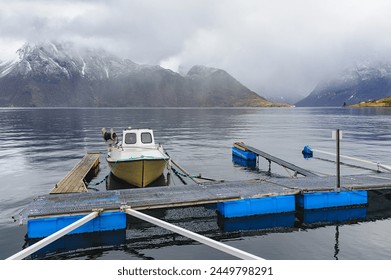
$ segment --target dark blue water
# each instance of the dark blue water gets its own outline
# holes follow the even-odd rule
[[[101,170],[90,186],[101,181],[110,172],[103,157],[107,149],[100,132],[102,127],[114,127],[119,133],[125,126],[154,128],[156,141],[162,143],[172,158],[191,173],[226,180],[242,180],[267,177],[268,162],[260,160],[260,171],[249,170],[232,163],[231,148],[233,142],[241,141],[300,166],[324,174],[335,174],[335,164],[315,159],[307,160],[302,158],[301,151],[304,145],[310,145],[314,148],[334,152],[336,143],[331,138],[331,130],[338,128],[344,132],[341,146],[342,154],[390,164],[391,132],[391,109],[303,108],[250,109],[246,108],[212,109],[158,109],[12,109],[0,109],[0,173],[1,177],[0,216],[0,258],[5,258],[19,251],[30,242],[24,238],[27,230],[25,225],[20,226],[12,219],[37,196],[47,194],[60,179],[80,160],[87,151],[102,151]],[[391,194],[385,192],[370,192],[368,207],[330,212],[314,213],[329,218],[321,222],[311,223],[307,213],[292,213],[232,220],[224,220],[217,215],[214,206],[150,211],[152,215],[267,259],[391,259]],[[233,257],[136,219],[129,219],[128,229],[123,231],[66,237],[32,258],[72,259],[232,259]],[[343,166],[342,174],[372,173],[372,172]],[[285,170],[272,165],[272,176],[290,176]],[[107,191],[107,185],[102,183],[89,191]],[[182,183],[173,175],[171,185],[178,185]]]

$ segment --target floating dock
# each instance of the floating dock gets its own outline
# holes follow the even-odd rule
[[[280,213],[289,213],[301,209],[313,210],[327,208],[347,207],[368,204],[367,191],[371,190],[391,188],[391,173],[383,173],[379,175],[354,175],[341,177],[341,188],[336,189],[336,176],[321,177],[316,174],[242,143],[234,143],[234,149],[255,154],[292,170],[306,177],[284,178],[274,178],[244,181],[196,183],[191,185],[138,188],[88,193],[84,181],[97,172],[99,164],[99,153],[88,153],[56,186],[48,195],[39,196],[20,213],[20,221],[27,221],[29,238],[40,238],[50,235],[76,220],[94,211],[103,212],[92,224],[87,224],[74,233],[115,230],[127,227],[123,207],[129,207],[134,210],[158,209],[213,204],[217,204],[217,211],[225,218],[231,218]]]
[[[117,216],[122,206],[128,206],[135,210],[158,209],[211,204],[216,203],[221,214],[227,218],[295,211],[299,207],[305,208],[308,204],[312,209],[342,206],[340,205],[326,204],[329,199],[328,195],[332,194],[334,198],[339,196],[346,200],[351,200],[346,206],[367,203],[367,190],[384,189],[391,188],[391,174],[382,174],[382,176],[366,175],[345,176],[340,179],[343,187],[339,192],[335,192],[335,177],[319,177],[290,179],[280,178],[274,178],[266,180],[259,180],[217,183],[212,183],[204,185],[169,186],[131,189],[88,193],[54,194],[37,197],[21,214],[28,223],[28,237],[33,238],[40,238],[58,230],[66,224],[61,221],[75,215],[85,215],[95,209],[100,209]],[[45,220],[51,223],[51,228],[43,227],[41,222]],[[315,202],[309,202],[312,194],[318,194],[315,198]],[[120,216],[119,221],[124,228],[126,225]],[[354,198],[345,198],[348,192]],[[113,229],[117,229],[119,225],[112,225]],[[102,230],[110,230],[102,226]],[[52,217],[56,220],[53,224]]]
[[[51,191],[50,194],[80,193],[87,192],[87,187],[85,183],[89,181],[96,176],[99,170],[99,164],[100,152],[88,152],[73,169],[58,183],[55,186]]]

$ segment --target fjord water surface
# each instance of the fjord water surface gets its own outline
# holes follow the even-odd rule
[[[390,165],[391,129],[391,109],[385,108],[356,109],[342,108],[95,108],[1,108],[0,155],[1,192],[0,201],[0,258],[4,259],[21,250],[25,244],[26,225],[20,226],[12,219],[37,196],[48,194],[53,187],[89,150],[102,152],[99,174],[90,185],[100,182],[110,172],[103,156],[106,152],[106,146],[101,136],[101,127],[114,128],[118,133],[127,126],[154,128],[156,141],[163,144],[170,156],[193,174],[230,181],[267,178],[268,163],[260,158],[260,170],[250,170],[232,163],[231,148],[233,142],[240,141],[300,166],[322,174],[335,175],[335,164],[317,159],[304,160],[301,153],[304,146],[309,145],[316,149],[334,152],[336,143],[331,138],[331,130],[338,128],[344,132],[341,144],[342,154],[379,162]],[[370,192],[368,206],[339,213],[339,218],[347,215],[348,219],[318,223],[303,223],[302,219],[306,213],[251,217],[247,219],[225,220],[217,215],[214,206],[150,211],[152,215],[267,259],[391,259],[391,206],[390,195],[386,192]],[[68,237],[34,258],[71,259],[232,259],[233,257],[141,221],[130,218],[128,229],[107,235],[106,233]],[[376,173],[344,166],[342,174]],[[272,165],[272,176],[290,176],[284,169]],[[90,191],[108,191],[104,183],[93,187]],[[171,176],[171,185],[182,184],[177,177]]]

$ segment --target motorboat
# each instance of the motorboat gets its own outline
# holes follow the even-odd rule
[[[170,158],[164,150],[163,146],[159,144],[155,144],[153,130],[151,129],[133,128],[129,127],[123,130],[122,139],[119,141],[116,133],[112,128],[108,131],[104,128],[102,128],[102,135],[108,146],[107,161],[113,175],[131,185],[138,187],[145,187],[149,185],[159,178],[163,173],[165,168],[170,166]]]

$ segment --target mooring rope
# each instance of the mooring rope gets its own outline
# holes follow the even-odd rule
[[[107,180],[110,174],[110,173],[108,174],[100,181],[96,183],[90,184],[92,183],[89,183],[84,180],[85,185],[86,183],[87,189],[96,190],[94,191],[99,191],[99,189],[91,187],[92,186],[97,186],[101,184]]]
[[[182,173],[173,167],[171,167],[171,168],[176,175],[179,176],[187,178],[199,178],[199,176],[189,175],[191,174],[186,174]]]

